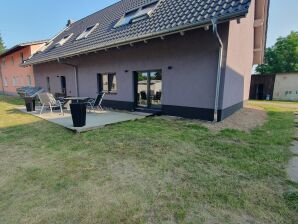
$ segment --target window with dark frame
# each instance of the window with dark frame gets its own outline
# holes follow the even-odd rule
[[[96,24],[88,27],[75,39],[78,40],[83,39],[88,37],[99,25],[98,23]]]
[[[50,77],[46,77],[46,81],[47,91],[50,92],[51,92],[50,81]]]
[[[100,73],[97,75],[98,91],[99,93],[102,92],[109,94],[113,94],[117,93],[117,86],[116,73]]]
[[[24,61],[24,57],[23,52],[20,52],[20,62],[23,63]]]
[[[73,33],[69,34],[63,37],[59,42],[55,44],[55,47],[61,46],[65,44],[73,35]]]
[[[11,56],[11,64],[14,65],[14,58],[15,57]]]
[[[122,16],[114,26],[114,28],[117,28],[132,23],[145,19],[149,17],[156,7],[159,1],[152,1],[151,3],[144,5],[141,7],[137,9],[135,9],[124,14],[124,16]]]

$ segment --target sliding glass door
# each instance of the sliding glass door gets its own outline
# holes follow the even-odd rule
[[[135,96],[137,108],[138,107],[142,107],[146,108],[157,109],[161,108],[162,88],[162,76],[161,71],[146,71],[144,72],[135,72],[136,88],[136,92],[135,90],[136,98]]]

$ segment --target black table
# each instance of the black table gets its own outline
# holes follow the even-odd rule
[[[84,102],[90,98],[88,97],[67,97],[63,99],[66,99],[64,100],[71,101],[73,103],[77,103]]]

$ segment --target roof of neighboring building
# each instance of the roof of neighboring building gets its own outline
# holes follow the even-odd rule
[[[50,40],[41,40],[39,41],[35,41],[23,43],[16,45],[8,49],[1,54],[0,53],[0,57],[4,57],[23,48],[27,46],[35,45],[40,44],[46,43],[46,42]]]
[[[123,0],[73,23],[63,31],[52,39],[46,49],[34,55],[26,61],[26,64],[36,64],[55,60],[58,58],[64,58],[84,53],[94,52],[96,50],[102,50],[108,48],[135,42],[173,33],[204,26],[211,25],[211,19],[217,19],[219,23],[236,18],[242,17],[246,15],[250,6],[251,0],[160,0],[152,13],[148,18],[123,26],[114,29],[114,27],[121,17],[125,15],[126,13],[150,3],[156,2],[158,0]],[[98,23],[98,26],[87,38],[76,40],[79,35],[87,28]],[[63,38],[73,34],[62,46],[55,45]]]

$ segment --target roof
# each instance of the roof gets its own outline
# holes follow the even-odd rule
[[[38,41],[34,41],[23,43],[16,45],[9,49],[8,49],[1,54],[0,53],[0,57],[4,57],[23,48],[27,46],[35,45],[40,44],[46,43],[49,40],[42,40]]]
[[[122,45],[173,33],[188,29],[201,27],[207,25],[211,25],[211,19],[216,19],[220,22],[228,21],[235,18],[242,17],[246,15],[250,6],[251,0],[160,0],[157,6],[149,18],[121,27],[114,28],[114,26],[124,14],[156,0],[123,0],[80,20],[73,23],[63,31],[52,39],[50,45],[44,50],[32,56],[25,64],[36,64],[68,57],[80,54],[92,52]],[[75,40],[86,28],[98,23],[99,25],[86,39]],[[73,33],[72,37],[63,45],[58,47],[54,47],[62,38]]]

